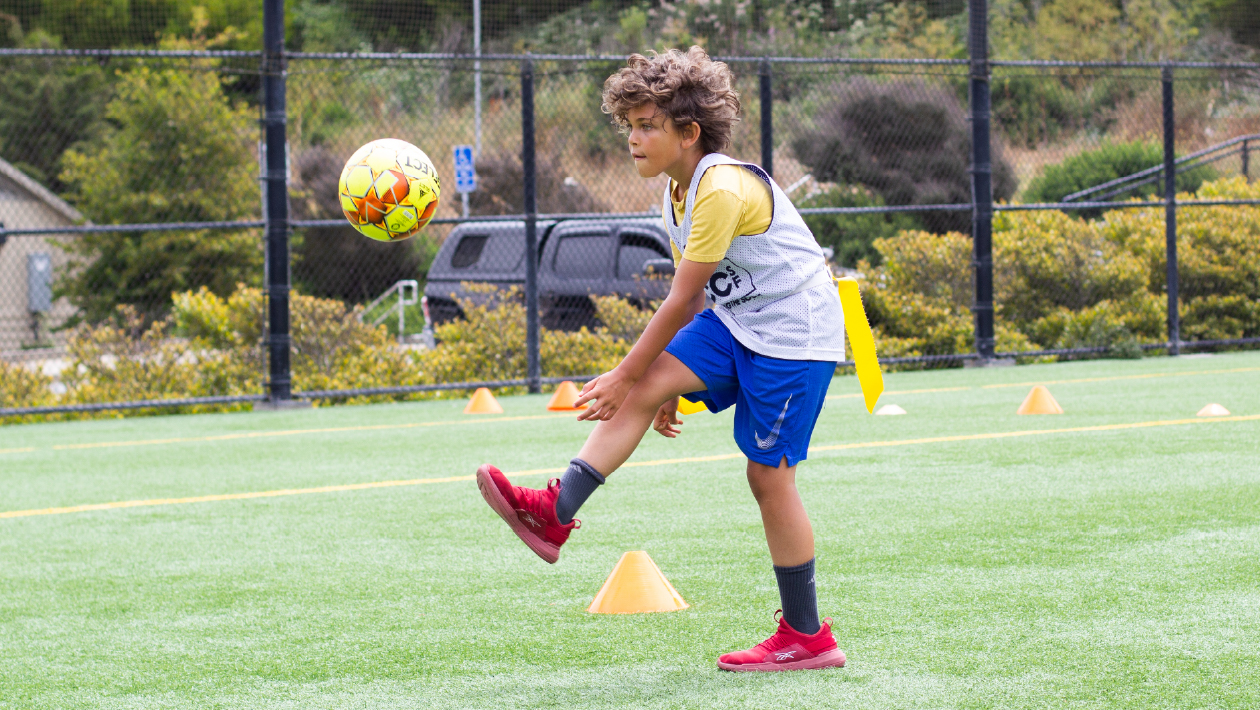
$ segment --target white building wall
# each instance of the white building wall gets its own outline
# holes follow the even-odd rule
[[[31,315],[28,309],[28,292],[27,255],[43,251],[51,256],[55,274],[63,273],[68,261],[68,255],[58,244],[66,244],[73,236],[9,235],[0,249],[0,357],[10,358],[29,353],[22,350],[24,346],[30,346],[34,340]],[[60,201],[50,204],[47,194],[33,194],[28,179],[14,175],[12,166],[5,164],[0,172],[0,221],[7,229],[28,228],[52,228],[73,225],[73,210]],[[45,315],[41,332],[44,341],[60,345],[64,342],[65,333],[50,333],[49,329],[61,325],[74,313],[74,308],[63,298],[53,303],[53,310]]]

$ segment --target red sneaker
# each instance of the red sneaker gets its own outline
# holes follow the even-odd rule
[[[499,469],[486,463],[478,469],[476,476],[478,486],[487,503],[511,528],[526,545],[545,561],[553,564],[558,560],[560,547],[566,542],[572,530],[580,527],[580,521],[575,519],[566,525],[560,524],[555,511],[556,503],[560,490],[560,481],[553,478],[545,489],[539,490],[512,485]]]
[[[824,619],[819,631],[811,635],[802,634],[791,627],[783,618],[779,618],[778,629],[774,635],[751,649],[725,654],[718,659],[718,668],[729,671],[780,671],[844,667],[846,660],[844,653],[838,647],[830,628],[831,618]]]

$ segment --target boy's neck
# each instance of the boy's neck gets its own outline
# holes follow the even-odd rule
[[[676,184],[671,194],[671,198],[675,201],[682,201],[687,193],[699,163],[706,155],[700,150],[687,150],[676,163],[664,171]]]

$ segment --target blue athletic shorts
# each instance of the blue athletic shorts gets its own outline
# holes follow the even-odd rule
[[[712,310],[705,310],[680,330],[666,348],[705,383],[707,390],[684,395],[689,401],[702,402],[715,414],[735,404],[734,438],[741,451],[752,461],[776,468],[785,457],[790,467],[807,457],[808,445],[837,364],[829,361],[786,360],[761,355],[748,349],[738,341]]]

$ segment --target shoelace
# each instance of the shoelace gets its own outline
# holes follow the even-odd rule
[[[771,652],[790,645],[790,643],[785,635],[776,630],[774,634],[756,647],[764,652]],[[823,624],[831,624],[833,620],[831,617],[827,617],[822,620]],[[775,614],[776,623],[782,611],[778,610]]]
[[[534,489],[522,487],[516,487],[516,491],[518,502],[524,510],[538,517],[549,524],[560,524],[555,515],[554,502],[558,496],[560,482],[558,478],[554,478],[549,481],[546,489]],[[575,529],[580,527],[580,521],[575,518]],[[554,488],[554,495],[551,494]]]
[[[772,652],[789,645],[783,634],[777,631],[772,636],[759,644],[756,648],[761,651],[767,653]]]
[[[764,652],[771,652],[784,647],[790,645],[783,634],[777,630],[774,634],[756,646],[756,648]],[[776,610],[774,617],[777,623],[783,610]]]

